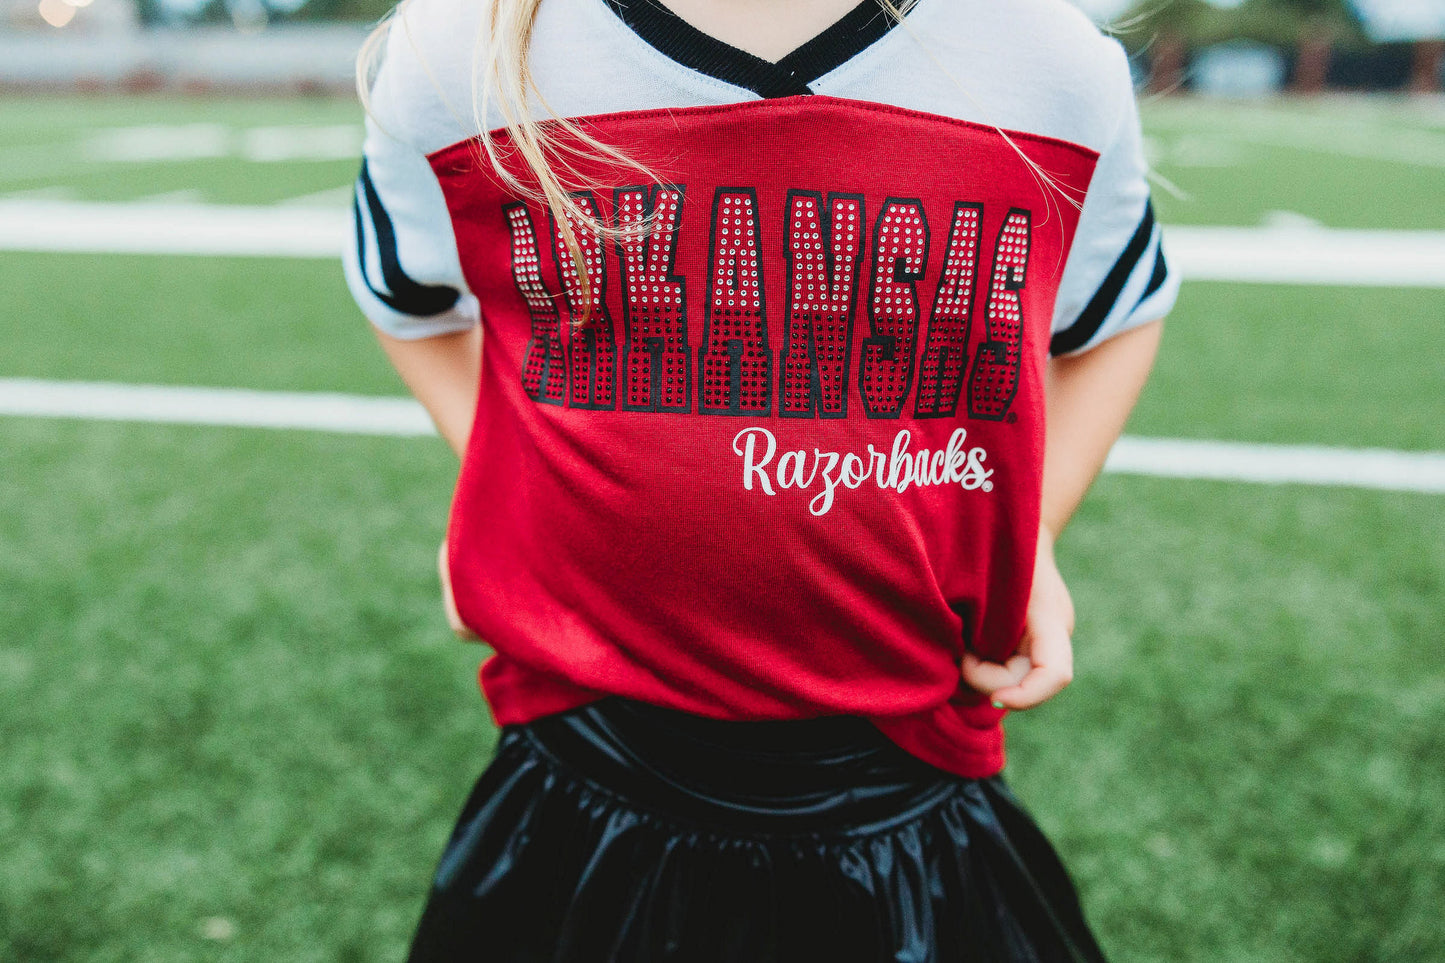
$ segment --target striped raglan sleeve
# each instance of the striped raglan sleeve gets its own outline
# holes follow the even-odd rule
[[[1083,352],[1131,328],[1163,317],[1174,306],[1180,279],[1166,257],[1162,232],[1151,201],[1139,116],[1125,55],[1117,42],[1106,41],[1112,59],[1113,90],[1121,105],[1114,133],[1103,148],[1082,207],[1076,234],[1059,288],[1049,350],[1054,356]]]
[[[450,215],[439,182],[425,154],[401,139],[402,123],[404,92],[397,91],[384,62],[372,92],[371,106],[366,115],[363,155],[352,198],[350,227],[343,251],[343,267],[350,291],[366,317],[380,330],[399,339],[414,340],[467,330],[479,322],[479,308],[463,277]]]

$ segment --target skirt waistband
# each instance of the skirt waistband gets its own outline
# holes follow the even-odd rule
[[[612,695],[583,706],[504,729],[504,740],[524,740],[567,773],[642,808],[682,821],[732,832],[862,834],[881,831],[917,816],[970,782],[922,762],[894,744],[866,719],[854,716],[832,716],[795,720],[739,721],[713,719]]]

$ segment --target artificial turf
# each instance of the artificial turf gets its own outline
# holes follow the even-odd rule
[[[0,500],[25,507],[0,524],[0,567],[8,641],[0,650],[0,798],[0,950],[18,960],[398,959],[450,821],[495,736],[471,679],[482,650],[450,639],[437,609],[431,564],[454,462],[436,440],[352,439],[308,432],[5,421]],[[1119,960],[1424,960],[1445,956],[1445,929],[1433,907],[1445,883],[1445,660],[1440,651],[1445,525],[1436,496],[1105,477],[1064,538],[1061,560],[1080,611],[1077,683],[1054,703],[1012,719],[1010,780],[1065,852],[1104,940]]]

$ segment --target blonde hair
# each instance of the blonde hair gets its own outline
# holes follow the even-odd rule
[[[614,228],[586,208],[575,195],[600,186],[577,170],[576,161],[605,159],[638,173],[648,184],[659,179],[647,166],[591,135],[577,122],[560,116],[544,99],[530,70],[529,47],[541,0],[491,0],[475,43],[471,74],[471,123],[481,155],[505,185],[523,199],[545,205],[550,210],[570,256],[577,279],[581,312],[572,323],[580,329],[592,319],[598,303],[577,233],[579,225],[601,238],[631,237],[650,229],[650,220]],[[384,45],[395,20],[408,31],[405,14],[411,0],[403,0],[376,26],[364,41],[356,60],[356,88],[364,106],[370,113],[370,91],[381,64]],[[497,137],[486,118],[494,108],[499,115],[512,152],[519,155],[535,179],[535,183],[524,182],[504,160],[498,149]],[[545,113],[543,120],[534,119],[528,105],[533,97]]]
[[[507,187],[523,198],[548,207],[571,259],[577,279],[581,312],[572,322],[579,329],[590,321],[598,304],[576,230],[580,225],[600,238],[631,238],[650,231],[656,212],[640,222],[612,227],[578,201],[576,194],[602,186],[579,172],[576,161],[602,159],[638,173],[646,184],[661,180],[643,163],[588,133],[581,124],[558,115],[544,99],[529,66],[529,50],[541,0],[489,0],[489,15],[483,18],[474,49],[471,76],[471,121],[481,153]],[[356,59],[356,86],[363,105],[370,113],[370,95],[386,38],[396,20],[406,29],[405,11],[412,0],[402,0],[370,33]],[[1030,158],[1000,126],[990,124],[1020,157],[1041,187],[1051,187],[1076,209],[1082,206],[1057,180]],[[513,153],[519,154],[537,183],[524,182],[503,161],[487,115],[495,108]],[[876,0],[881,9],[918,42],[904,15],[918,0]],[[931,61],[975,104],[980,106],[919,40]],[[544,119],[534,119],[529,105],[532,99],[543,109]]]

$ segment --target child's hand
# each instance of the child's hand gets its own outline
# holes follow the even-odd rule
[[[462,622],[456,606],[450,579],[447,558],[447,544],[445,538],[441,543],[438,559],[438,566],[444,607],[449,626],[458,637],[467,641],[480,641],[479,637]]]
[[[962,680],[971,688],[990,696],[995,707],[1022,710],[1039,705],[1056,695],[1071,682],[1073,673],[1071,635],[1074,628],[1074,609],[1070,595],[1054,560],[1052,536],[1041,530],[1031,594],[1027,609],[1025,630],[1017,653],[1004,664],[984,661],[971,652],[965,652],[962,663]]]

